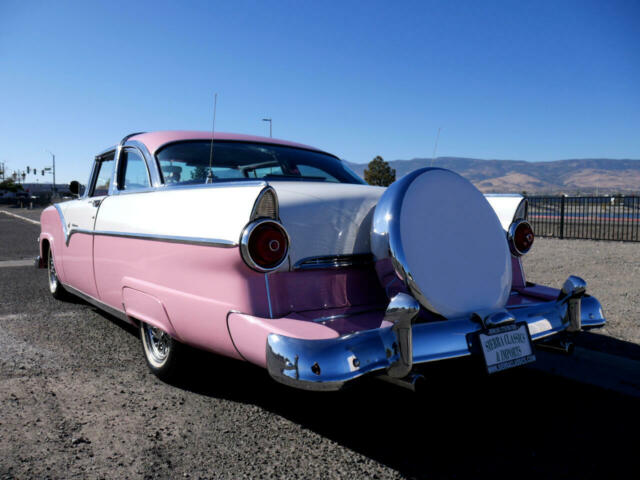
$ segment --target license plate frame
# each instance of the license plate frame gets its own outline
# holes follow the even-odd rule
[[[524,365],[536,361],[535,352],[528,327],[526,321],[479,331],[477,335],[477,340],[480,345],[488,374],[491,374]]]

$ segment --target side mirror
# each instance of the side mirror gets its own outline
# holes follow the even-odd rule
[[[69,187],[70,192],[74,195],[77,196],[79,195],[80,185],[78,181],[71,181]]]

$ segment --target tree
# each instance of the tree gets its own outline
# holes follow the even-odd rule
[[[368,167],[364,172],[364,180],[371,185],[380,186],[387,186],[394,182],[396,178],[396,171],[390,167],[388,163],[380,156],[376,156],[368,165]]]
[[[13,179],[8,179],[1,182],[0,183],[0,190],[4,190],[12,192],[16,192],[19,190],[23,190],[22,185],[15,183]]]

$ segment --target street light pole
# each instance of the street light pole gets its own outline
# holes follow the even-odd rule
[[[270,118],[263,118],[262,121],[269,122],[269,126],[270,138],[272,138],[272,119]]]
[[[48,150],[44,150],[52,156],[53,177],[53,193],[55,197],[56,189],[56,183],[55,170],[56,172],[55,163],[55,154]]]

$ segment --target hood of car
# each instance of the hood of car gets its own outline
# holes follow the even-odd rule
[[[290,237],[290,258],[292,269],[297,263],[310,258],[371,253],[370,232],[374,209],[385,188],[363,185],[320,182],[268,182],[276,191],[279,200],[280,218]]]

